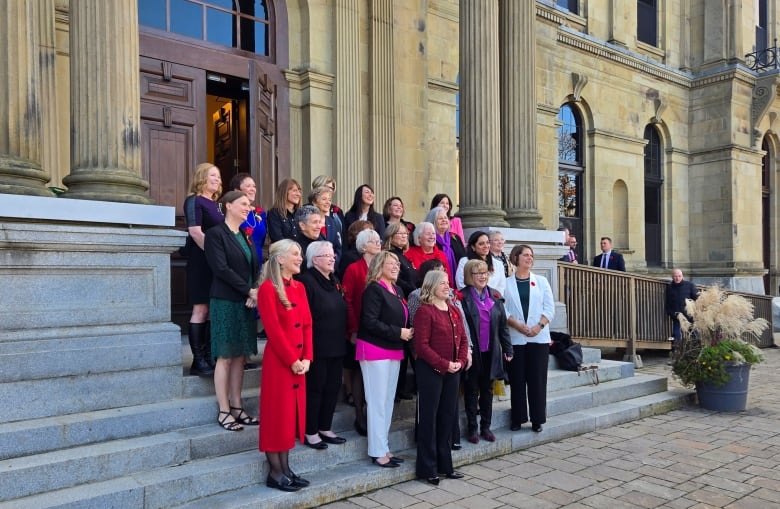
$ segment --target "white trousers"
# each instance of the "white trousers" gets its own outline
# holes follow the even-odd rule
[[[388,437],[393,413],[395,392],[400,368],[400,360],[379,360],[377,361],[359,361],[363,377],[365,397],[367,409],[368,453],[370,457],[384,457],[389,451]]]

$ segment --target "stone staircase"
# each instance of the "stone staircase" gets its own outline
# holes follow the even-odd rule
[[[312,507],[414,478],[414,401],[398,403],[390,437],[391,449],[408,460],[398,469],[380,469],[368,462],[366,439],[352,431],[353,409],[343,404],[338,407],[333,429],[349,440],[345,444],[318,451],[299,445],[290,454],[291,468],[311,481],[313,485],[291,495],[265,487],[266,458],[257,451],[257,430],[250,427],[241,432],[225,432],[215,423],[216,411],[212,381],[183,376],[182,398],[156,403],[0,424],[0,508],[153,508],[174,507],[203,508]],[[667,389],[667,378],[635,373],[633,364],[601,359],[599,350],[585,349],[585,364],[598,364],[601,384],[594,387],[588,375],[557,370],[551,357],[548,385],[548,420],[542,433],[532,433],[528,427],[516,432],[509,431],[509,401],[495,401],[493,430],[498,440],[472,445],[464,440],[463,449],[452,453],[456,467],[570,436],[682,407],[690,398],[690,392]],[[249,413],[257,414],[259,369],[246,372],[244,398]]]

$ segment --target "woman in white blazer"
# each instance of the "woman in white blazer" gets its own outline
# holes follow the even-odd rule
[[[510,261],[516,268],[515,273],[507,279],[505,294],[508,322],[514,355],[509,365],[509,379],[511,387],[511,430],[516,431],[530,419],[533,432],[542,432],[542,426],[546,421],[546,393],[549,347],[551,340],[548,324],[553,320],[555,308],[553,295],[547,278],[530,272],[534,262],[533,249],[527,245],[517,245],[511,250]]]

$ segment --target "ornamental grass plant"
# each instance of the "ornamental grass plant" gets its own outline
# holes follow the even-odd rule
[[[674,353],[672,367],[674,375],[686,386],[693,386],[699,383],[710,384],[720,388],[728,382],[729,376],[725,368],[730,365],[755,364],[764,359],[756,344],[769,324],[764,318],[754,318],[754,307],[747,299],[739,295],[728,294],[717,286],[711,286],[701,291],[697,300],[686,300],[686,313],[691,319],[682,314],[678,314],[682,332],[681,340]]]

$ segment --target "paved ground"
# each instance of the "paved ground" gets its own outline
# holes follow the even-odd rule
[[[480,509],[507,508],[672,508],[737,508],[767,509],[780,507],[780,349],[766,349],[766,361],[752,371],[747,411],[736,414],[719,414],[692,407],[547,444],[460,468],[466,475],[464,480],[443,479],[437,488],[419,481],[410,481],[325,506],[331,509],[384,508],[457,508]],[[672,375],[664,357],[643,355],[645,366],[641,372]]]

